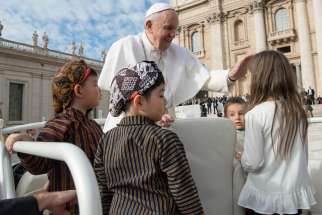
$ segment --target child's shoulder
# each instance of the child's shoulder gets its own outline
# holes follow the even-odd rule
[[[64,140],[65,135],[70,128],[71,126],[72,121],[67,118],[60,115],[56,115],[56,116],[47,121],[45,125],[40,131],[39,135],[38,136],[38,140],[43,141],[60,141]]]
[[[177,134],[171,130],[166,128],[163,128],[158,126],[159,128],[155,130],[155,135],[161,140],[163,141],[161,142],[166,142],[175,140],[179,140],[179,138]]]
[[[89,121],[93,127],[94,126],[98,128],[98,129],[102,131],[102,129],[100,125],[93,119],[89,119]]]
[[[141,135],[148,136],[151,138],[155,138],[162,141],[168,141],[175,138],[179,139],[179,138],[176,133],[169,129],[161,127],[162,126],[156,125],[142,125],[141,127],[140,125],[140,130],[144,130],[145,131],[141,133],[143,134]],[[115,131],[117,134],[117,130],[122,128],[120,128],[117,127],[110,130],[110,134],[112,134],[113,135]]]
[[[72,120],[65,114],[56,114],[53,118],[49,119],[46,123],[46,125],[52,125],[69,126],[72,122]]]
[[[47,129],[56,130],[54,131],[59,131],[61,133],[65,133],[70,127],[72,123],[72,120],[67,117],[68,116],[61,114],[59,114],[55,116],[47,121],[44,127],[45,131]]]
[[[267,102],[263,102],[259,104],[254,107],[249,111],[246,113],[248,114],[261,115],[259,114],[265,115],[271,113],[269,112],[274,112],[275,104],[275,102],[273,101],[265,101]]]

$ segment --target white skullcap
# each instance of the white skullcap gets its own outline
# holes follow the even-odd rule
[[[145,17],[146,18],[155,13],[156,13],[166,10],[175,10],[171,7],[172,6],[166,3],[164,3],[158,2],[160,3],[156,3],[151,6],[147,11]]]

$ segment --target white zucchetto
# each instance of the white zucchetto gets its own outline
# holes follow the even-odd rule
[[[160,3],[156,3],[151,6],[147,11],[145,17],[146,18],[155,13],[156,13],[166,10],[170,10],[168,9],[174,10],[171,5],[170,5],[166,3],[162,3],[158,2]]]

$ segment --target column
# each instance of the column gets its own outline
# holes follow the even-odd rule
[[[266,50],[267,46],[266,45],[266,33],[265,26],[264,13],[263,2],[260,0],[255,0],[252,5],[253,5],[254,22],[255,30],[255,36],[256,48],[256,52],[260,52],[261,51]]]
[[[303,86],[302,79],[302,75],[301,68],[300,64],[296,64],[295,66],[296,72],[297,81],[297,85],[300,90],[302,90]]]
[[[222,14],[218,13],[219,14],[214,14],[210,17],[206,18],[209,25],[210,33],[211,57],[212,69],[223,69],[225,68],[224,61],[224,50],[223,37],[222,18]]]
[[[310,36],[309,25],[307,14],[306,4],[306,0],[296,0],[295,3],[298,29],[298,33],[300,49],[301,66],[303,86],[306,90],[310,86],[313,88],[315,88],[313,63],[312,52]]]
[[[320,87],[320,94],[322,91],[322,23],[320,14],[322,10],[322,1],[320,0],[313,0],[314,17],[316,36],[316,40],[318,56],[318,60],[319,70],[318,68],[319,73],[319,77],[318,84]]]

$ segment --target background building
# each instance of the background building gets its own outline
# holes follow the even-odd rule
[[[206,65],[212,69],[229,69],[241,58],[249,53],[255,53],[262,50],[269,49],[279,50],[285,54],[292,64],[297,76],[298,84],[300,89],[306,89],[310,86],[317,91],[317,95],[321,95],[322,87],[322,20],[319,14],[322,10],[322,0],[169,0],[179,14],[179,27],[175,41],[178,44],[189,49]],[[231,94],[238,95],[246,94],[248,91],[250,76],[248,73],[243,80],[238,81]]]
[[[76,51],[75,43],[72,43],[70,54],[48,49],[48,38],[46,34],[43,38],[43,47],[38,46],[38,36],[36,31],[33,36],[33,44],[31,45],[8,40],[0,37],[0,118],[4,118],[6,126],[31,122],[35,122],[50,118],[53,114],[51,84],[51,79],[56,71],[66,62],[71,59],[83,59],[93,68],[99,73],[103,65],[103,61],[91,59],[83,57],[84,51],[82,44],[79,48],[77,56]],[[103,92],[102,99],[100,106],[93,111],[93,117],[106,116],[108,108],[108,98],[105,92]]]

